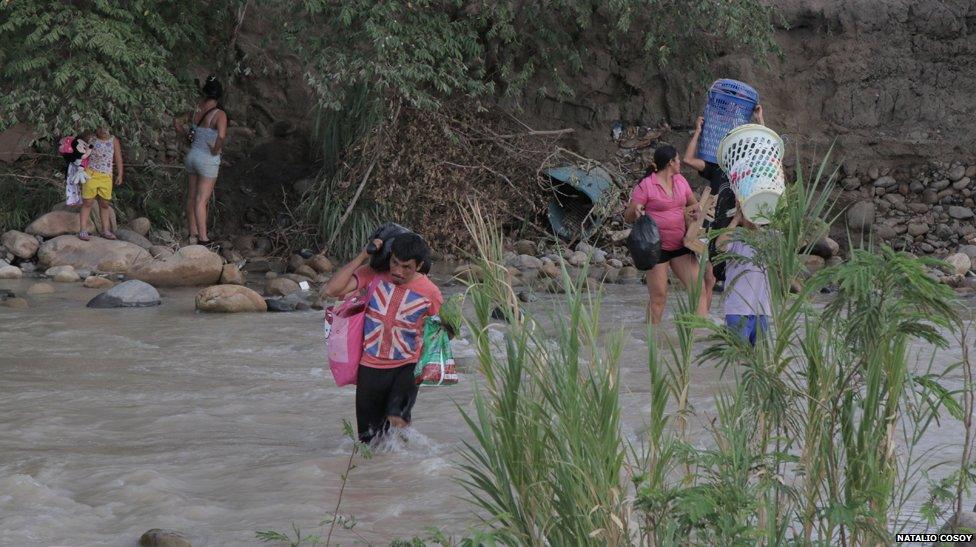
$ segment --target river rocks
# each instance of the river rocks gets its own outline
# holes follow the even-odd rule
[[[941,179],[932,183],[929,188],[937,192],[941,191],[947,188],[951,185],[951,181],[947,179]]]
[[[559,279],[562,274],[561,268],[552,261],[544,262],[543,263],[542,267],[539,269],[541,274],[545,277],[551,279]]]
[[[516,253],[519,255],[526,255],[535,256],[538,252],[538,246],[536,242],[529,240],[522,239],[516,242],[515,247]]]
[[[326,274],[331,273],[334,269],[334,264],[325,256],[321,254],[312,257],[305,263],[320,274]]]
[[[245,285],[245,278],[244,276],[235,264],[225,264],[222,269],[220,280],[221,285]]]
[[[318,275],[316,271],[312,268],[306,264],[304,264],[298,268],[294,272],[295,274],[309,279],[310,280],[314,279]]]
[[[305,259],[301,255],[297,254],[293,254],[289,257],[288,264],[288,269],[291,271],[296,271],[300,267],[305,266]]]
[[[28,225],[24,232],[33,235],[37,235],[47,238],[51,238],[67,234],[76,234],[80,229],[80,216],[77,211],[67,210],[55,210],[41,216]],[[100,231],[101,227],[99,216],[99,207],[92,207],[91,227],[96,231]],[[113,228],[116,224],[114,210],[110,208],[110,221]]]
[[[614,244],[621,244],[626,241],[629,236],[631,232],[631,228],[629,228],[616,231],[612,231],[610,234],[611,239]]]
[[[153,245],[149,240],[135,231],[123,228],[119,228],[115,233],[120,240],[129,242],[145,249],[150,249]]]
[[[542,268],[543,264],[542,260],[529,254],[521,254],[517,256],[516,266],[521,269],[533,269],[537,270]]]
[[[811,275],[821,270],[825,267],[826,263],[825,259],[823,257],[811,254],[801,255],[801,259],[805,266],[807,273]]]
[[[868,230],[874,222],[875,218],[875,204],[870,201],[861,201],[856,203],[847,211],[846,216],[848,227],[852,230],[862,232]]]
[[[972,267],[972,261],[968,255],[961,253],[956,253],[947,257],[945,261],[952,267],[956,274],[963,275],[967,273]]]
[[[87,288],[103,290],[113,287],[116,283],[108,278],[97,276],[87,276],[82,285]]]
[[[976,245],[961,245],[957,250],[957,252],[967,255],[971,260],[976,261]]]
[[[181,533],[176,531],[159,529],[151,529],[143,534],[139,540],[139,547],[192,547],[190,541]]]
[[[898,233],[896,229],[886,224],[881,224],[873,227],[873,233],[876,238],[884,241],[893,239],[897,237]]]
[[[149,232],[151,228],[151,223],[149,219],[144,217],[138,217],[128,222],[129,229],[139,235],[145,237]]]
[[[268,281],[265,286],[265,293],[274,296],[285,296],[297,292],[301,289],[298,284],[290,279],[282,277],[278,277]]]
[[[638,271],[635,267],[631,266],[626,266],[620,269],[619,276],[619,282],[623,284],[630,284],[639,283],[638,275]]]
[[[21,269],[15,266],[8,265],[6,266],[0,267],[0,279],[18,279],[23,277],[23,273]]]
[[[20,259],[29,259],[35,255],[39,247],[39,243],[36,238],[26,233],[14,230],[11,230],[0,236],[0,242],[7,250]]]
[[[845,177],[841,182],[842,187],[847,191],[852,191],[858,189],[861,185],[861,180],[857,177]]]
[[[54,279],[54,281],[63,283],[68,282],[76,282],[80,281],[80,276],[71,265],[64,265],[62,266],[56,266],[49,268],[45,271],[45,275]]]
[[[23,298],[17,297],[9,297],[0,302],[3,306],[14,309],[28,309],[29,307],[27,300]]]
[[[251,289],[240,285],[222,284],[205,288],[199,292],[195,300],[196,309],[204,312],[221,313],[266,312],[267,308],[265,301],[258,293]]]
[[[96,296],[88,302],[87,307],[92,308],[115,308],[138,307],[147,307],[160,305],[160,297],[158,292],[151,284],[134,279],[119,284]]]
[[[70,265],[78,269],[85,269],[97,271],[125,273],[136,263],[151,259],[146,250],[127,242],[94,237],[88,242],[82,241],[75,235],[64,235],[44,242],[37,253],[40,266],[44,268],[62,265]]]
[[[874,186],[876,187],[887,188],[892,187],[897,185],[897,181],[893,177],[889,176],[881,176],[874,181]]]
[[[929,228],[928,224],[924,223],[909,223],[907,229],[908,234],[914,237],[923,235],[929,232]]]
[[[954,182],[962,179],[965,175],[966,171],[966,167],[962,165],[956,165],[949,169],[949,170],[946,174],[949,180]]]
[[[810,250],[810,254],[821,257],[822,259],[827,260],[839,253],[839,244],[828,236],[816,242]]]
[[[568,258],[569,264],[575,267],[581,267],[587,264],[589,258],[586,252],[578,250],[571,254]]]
[[[142,280],[157,286],[186,286],[205,285],[215,283],[220,279],[223,267],[223,261],[220,256],[203,246],[197,245],[192,245],[181,248],[171,256],[160,259],[142,262],[136,265],[128,271],[127,275],[132,278]]]
[[[923,214],[929,211],[931,208],[930,206],[924,203],[910,203],[906,205],[910,211],[915,214]]]
[[[55,287],[49,283],[40,282],[32,285],[27,289],[27,294],[32,296],[41,295],[51,294],[55,292]]]
[[[955,219],[962,220],[970,219],[974,217],[974,213],[972,209],[968,207],[957,206],[949,206],[948,211],[949,216]]]
[[[953,189],[960,191],[967,189],[971,182],[971,179],[968,177],[964,177],[957,181],[952,184]]]

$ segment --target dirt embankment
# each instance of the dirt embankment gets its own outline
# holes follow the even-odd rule
[[[836,137],[839,155],[847,158],[850,165],[866,171],[870,165],[905,166],[934,161],[971,160],[976,154],[976,4],[973,0],[785,0],[776,2],[783,19],[776,33],[783,55],[765,67],[734,51],[716,60],[711,67],[713,75],[745,80],[760,90],[768,124],[807,152],[825,150]],[[527,105],[533,122],[541,127],[575,127],[579,148],[596,158],[611,151],[610,128],[616,119],[652,127],[665,120],[677,130],[664,138],[682,146],[687,138],[686,130],[704,106],[705,89],[678,69],[664,77],[644,78],[643,59],[615,59],[607,55],[604,63],[590,68],[577,82],[577,99],[565,102],[542,96]]]

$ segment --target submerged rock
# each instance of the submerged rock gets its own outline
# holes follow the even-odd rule
[[[176,531],[159,529],[151,529],[146,532],[139,538],[139,547],[192,547],[190,541],[181,533]]]
[[[23,273],[21,269],[15,266],[8,265],[6,266],[0,267],[0,279],[18,279],[23,277]]]
[[[151,285],[139,280],[130,280],[119,284],[93,298],[88,302],[87,307],[96,308],[150,307],[160,305],[160,297],[158,291]]]
[[[49,283],[40,282],[34,284],[27,289],[27,294],[33,296],[40,295],[51,294],[55,292],[54,286]]]

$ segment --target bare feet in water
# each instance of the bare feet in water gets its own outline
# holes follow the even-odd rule
[[[404,428],[408,426],[408,422],[399,416],[394,416],[390,415],[392,416],[388,416],[388,420],[391,426],[397,428]]]

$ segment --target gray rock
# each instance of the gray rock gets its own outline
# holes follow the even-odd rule
[[[932,183],[929,188],[938,191],[940,191],[949,187],[951,183],[948,179],[941,179]]]
[[[890,204],[895,205],[904,204],[906,200],[905,196],[897,193],[891,193],[885,195],[884,199],[890,203]]]
[[[914,237],[926,234],[929,230],[928,224],[924,223],[910,223],[907,230],[908,234]]]
[[[529,291],[520,291],[517,296],[518,296],[519,300],[526,303],[530,303],[538,301],[539,297],[533,292]]]
[[[18,279],[23,277],[23,272],[19,267],[13,266],[7,265],[9,266],[0,267],[0,279]]]
[[[917,245],[918,250],[926,254],[930,254],[930,253],[934,252],[935,248],[930,244],[926,242],[922,242]]]
[[[949,216],[956,219],[962,220],[969,219],[974,217],[974,213],[972,209],[967,207],[955,206],[949,206],[948,211]]]
[[[623,264],[621,260],[614,258],[613,258],[608,261],[608,265],[612,268],[614,268],[618,269],[623,267]]]
[[[576,250],[577,252],[581,252],[585,254],[589,254],[593,250],[592,246],[584,242],[577,243]]]
[[[599,248],[598,250],[594,251],[592,260],[593,264],[602,265],[606,263],[607,259],[607,253]]]
[[[843,179],[841,183],[843,187],[846,191],[851,191],[855,190],[860,187],[861,184],[859,178],[851,176]]]
[[[885,224],[881,224],[873,227],[873,233],[875,237],[881,240],[890,240],[896,238],[898,234],[896,230],[890,226]]]
[[[949,180],[954,182],[958,181],[964,177],[966,172],[966,167],[962,165],[955,165],[948,171],[947,175]]]
[[[868,170],[868,177],[873,180],[879,178],[880,174],[880,168],[876,165],[871,165]]]
[[[938,203],[938,193],[934,188],[929,188],[924,191],[922,195],[922,199],[923,203],[931,205]]]
[[[588,256],[586,252],[577,250],[570,256],[568,260],[569,264],[576,267],[580,267],[586,264],[588,260]]]
[[[147,238],[133,230],[121,228],[115,232],[118,238],[119,239],[136,245],[144,249],[149,250],[153,245]]]
[[[849,228],[856,231],[867,231],[874,222],[875,216],[875,206],[873,202],[869,201],[860,201],[851,206],[846,213],[847,223]]]
[[[924,191],[924,187],[923,183],[917,181],[911,183],[909,187],[909,191],[914,194],[918,194]]]
[[[897,185],[897,181],[893,177],[889,176],[883,176],[874,181],[874,185],[877,189],[877,187],[888,188]]]
[[[961,245],[957,250],[957,252],[969,256],[971,260],[976,261],[976,245]]]
[[[296,311],[298,302],[290,301],[284,298],[265,298],[266,307],[268,312],[291,312]]]
[[[543,264],[542,260],[529,254],[519,254],[517,257],[514,265],[520,269],[540,269]]]
[[[930,206],[926,204],[922,203],[909,203],[907,206],[913,213],[920,214],[927,212],[930,208]]]
[[[38,240],[31,235],[15,230],[11,230],[4,233],[0,238],[4,247],[18,258],[24,259],[28,259],[34,256],[38,250],[39,246]]]
[[[876,212],[881,215],[886,215],[890,211],[891,207],[891,203],[885,199],[879,199],[875,201]]]
[[[137,280],[128,280],[98,295],[88,302],[87,307],[96,308],[150,307],[160,305],[160,297],[158,291],[150,284]]]
[[[960,191],[966,189],[970,184],[972,180],[968,177],[964,177],[957,181],[952,184],[953,189]]]
[[[151,228],[151,223],[148,218],[143,217],[139,217],[132,220],[128,223],[129,228],[134,232],[141,236],[146,236],[149,232]]]

